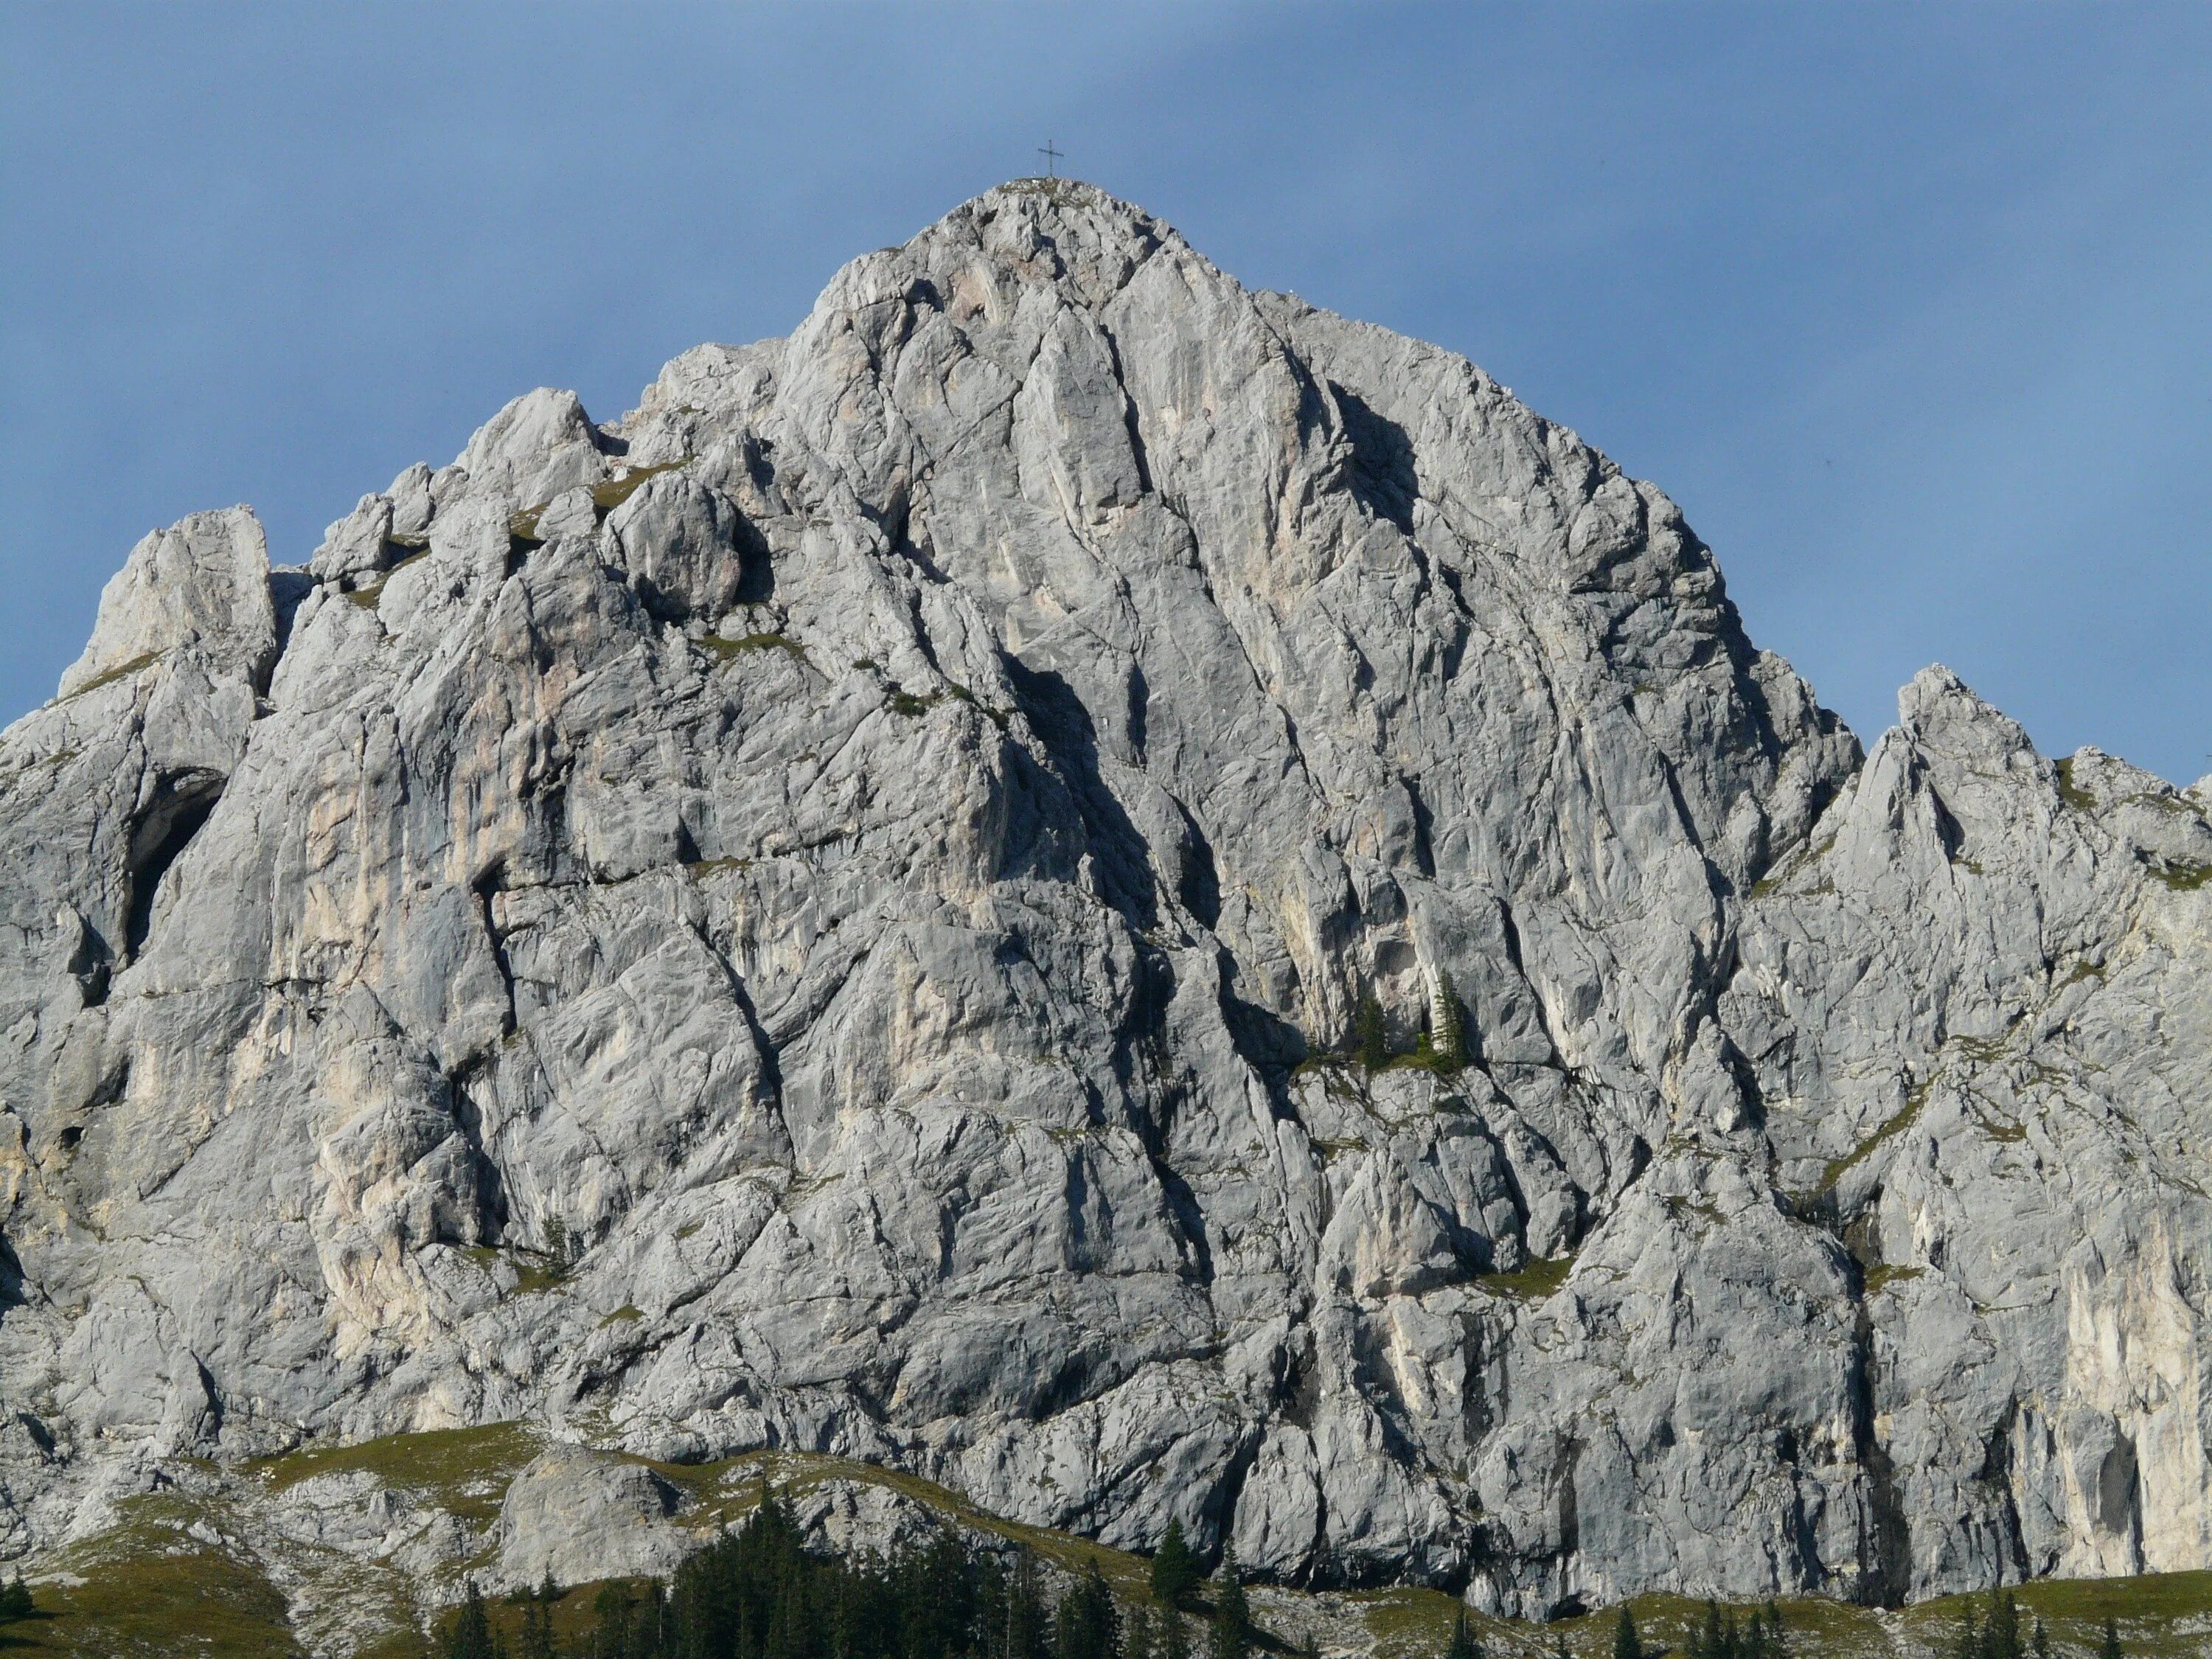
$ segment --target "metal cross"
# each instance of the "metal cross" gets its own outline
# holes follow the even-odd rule
[[[1059,159],[1065,159],[1064,153],[1055,150],[1052,140],[1048,139],[1047,145],[1039,149],[1038,153],[1048,161],[1048,177],[1056,177],[1054,165]]]

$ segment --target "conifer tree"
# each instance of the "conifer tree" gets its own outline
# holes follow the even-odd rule
[[[1483,1659],[1482,1650],[1471,1629],[1464,1607],[1456,1613],[1452,1635],[1445,1652],[1445,1659]]]
[[[1249,1606],[1233,1548],[1226,1549],[1217,1582],[1206,1659],[1248,1659],[1251,1634]]]
[[[1121,1659],[1158,1659],[1158,1637],[1153,1613],[1148,1605],[1139,1601],[1129,1609],[1122,1622]]]
[[[1153,1598],[1165,1607],[1178,1607],[1201,1579],[1198,1565],[1187,1544],[1179,1519],[1170,1518],[1163,1541],[1153,1559],[1151,1570],[1151,1589]]]
[[[1619,1608],[1614,1627],[1613,1644],[1613,1659],[1644,1659],[1644,1651],[1628,1607],[1624,1603]]]
[[[1356,1032],[1360,1061],[1364,1070],[1372,1074],[1382,1070],[1389,1060],[1387,1030],[1382,1010],[1371,990],[1363,994],[1357,1012]]]
[[[1777,1603],[1771,1597],[1765,1605],[1766,1638],[1771,1659],[1788,1659],[1788,1648],[1782,1614]]]
[[[1054,1659],[1115,1659],[1119,1647],[1118,1620],[1113,1599],[1094,1561],[1085,1574],[1079,1577],[1062,1597],[1055,1612],[1054,1636]]]
[[[1164,1632],[1161,1645],[1161,1659],[1191,1659],[1188,1632],[1181,1609],[1175,1603],[1164,1603]]]
[[[532,1593],[526,1599],[519,1651],[520,1659],[555,1659],[549,1599]]]
[[[592,1603],[594,1622],[587,1650],[591,1659],[625,1659],[631,1601],[621,1585],[611,1582],[601,1586]]]
[[[1003,1648],[1003,1637],[1007,1623],[1007,1577],[996,1556],[986,1556],[981,1559],[975,1571],[973,1600],[973,1627],[975,1636],[973,1650],[981,1659],[1000,1659]]]
[[[496,1652],[483,1601],[473,1578],[467,1583],[465,1603],[448,1620],[441,1659],[494,1659]]]
[[[28,1617],[36,1610],[33,1592],[24,1580],[19,1569],[10,1582],[3,1588],[0,1588],[0,1620],[13,1620]]]
[[[1985,1659],[2027,1659],[2021,1646],[2017,1604],[2011,1592],[2001,1588],[1991,1590],[1981,1644]]]
[[[1041,1659],[1046,1650],[1047,1621],[1035,1559],[1027,1550],[1021,1551],[1008,1583],[1005,1659]]]
[[[2051,1652],[2049,1636],[2040,1615],[2036,1618],[2033,1631],[2032,1650],[2035,1659],[2051,1659]]]
[[[1709,1598],[1706,1603],[1702,1627],[1693,1629],[1688,1645],[1691,1659],[1735,1659],[1732,1617],[1724,1634],[1721,1610],[1716,1599]]]
[[[1431,1024],[1435,1062],[1444,1071],[1457,1071],[1467,1063],[1464,1014],[1448,972],[1439,967],[1435,975]]]
[[[2099,1659],[2124,1659],[2124,1650],[2118,1634],[2114,1618],[2108,1614],[2105,1620]]]

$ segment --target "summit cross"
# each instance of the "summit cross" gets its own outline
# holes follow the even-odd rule
[[[1065,159],[1064,153],[1056,150],[1052,140],[1048,139],[1046,146],[1040,147],[1037,153],[1048,161],[1048,177],[1056,177],[1055,166],[1057,160]]]

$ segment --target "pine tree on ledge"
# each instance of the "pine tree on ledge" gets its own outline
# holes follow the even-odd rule
[[[1171,1518],[1151,1569],[1151,1589],[1154,1599],[1168,1608],[1178,1607],[1202,1578],[1195,1560],[1188,1548],[1179,1519]]]
[[[1208,1641],[1207,1659],[1248,1659],[1252,1640],[1249,1604],[1242,1583],[1235,1553],[1232,1547],[1225,1549],[1217,1584],[1213,1617]]]
[[[1383,1069],[1389,1059],[1386,1023],[1381,1006],[1370,990],[1362,996],[1356,1016],[1356,1032],[1360,1061],[1364,1069],[1371,1075]]]

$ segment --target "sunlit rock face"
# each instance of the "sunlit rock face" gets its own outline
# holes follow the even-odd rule
[[[271,569],[250,509],[195,515],[133,550],[58,698],[0,737],[0,1555],[44,1547],[159,1479],[163,1462],[526,1417],[595,1443],[681,1462],[784,1446],[902,1464],[1012,1517],[1149,1548],[1169,1521],[1285,1580],[1443,1583],[1490,1609],[1535,1614],[1643,1590],[1904,1598],[2036,1576],[2212,1566],[2212,780],[2185,793],[2092,750],[2056,767],[1945,670],[1922,674],[1871,755],[1741,628],[1712,557],[1670,503],[1450,353],[1238,285],[1142,211],[1067,181],[1019,182],[842,270],[789,339],[687,352],[611,426],[559,392],[518,398],[446,466],[364,498],[302,568]],[[1370,995],[1401,1048],[1448,1000],[1465,1028],[1463,1066],[1343,1064]]]

